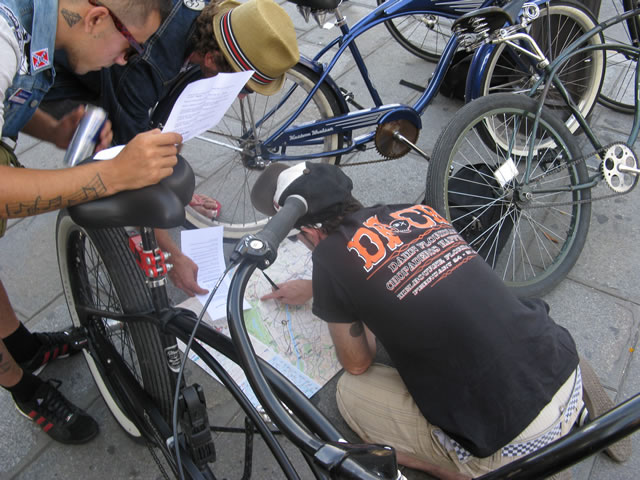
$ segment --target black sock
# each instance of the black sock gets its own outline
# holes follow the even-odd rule
[[[7,337],[2,340],[9,352],[18,364],[25,362],[33,358],[37,353],[41,345],[36,336],[27,330],[25,326],[21,322],[18,329]]]
[[[41,379],[27,372],[23,372],[21,380],[15,385],[11,387],[3,387],[13,394],[14,398],[21,402],[27,402],[33,398],[39,386],[43,383]]]

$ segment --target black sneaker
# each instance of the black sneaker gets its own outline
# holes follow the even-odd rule
[[[42,372],[46,365],[58,358],[65,358],[72,354],[81,351],[75,346],[82,335],[82,329],[75,327],[66,331],[45,333],[34,333],[41,344],[40,348],[34,357],[30,360],[19,365],[25,371],[37,375]]]
[[[19,412],[39,425],[50,437],[59,442],[67,444],[79,444],[88,442],[98,434],[99,430],[98,425],[93,418],[67,400],[57,389],[62,382],[54,380],[50,380],[41,384],[32,400],[28,402],[20,402],[14,396],[14,401]]]

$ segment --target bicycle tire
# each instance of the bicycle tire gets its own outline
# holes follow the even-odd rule
[[[454,20],[450,18],[434,14],[423,14],[421,15],[411,15],[403,16],[385,21],[384,24],[394,39],[405,49],[414,55],[420,58],[434,63],[438,62],[443,51],[451,35],[451,26]],[[383,3],[387,0],[377,0],[377,6]]]
[[[606,68],[603,86],[598,99],[599,103],[617,112],[633,114],[635,110],[635,95],[636,69],[638,57],[615,50],[606,50]],[[605,41],[609,43],[614,42],[629,45],[639,46],[640,18],[632,17],[623,22],[619,22],[604,31]],[[634,0],[609,0],[601,5],[599,18],[606,19],[633,9]]]
[[[590,189],[542,193],[541,189],[574,187],[587,181],[588,173],[583,161],[555,174],[547,174],[543,182],[535,183],[546,172],[580,156],[581,152],[576,139],[552,112],[543,108],[537,133],[533,135],[532,125],[537,106],[537,101],[522,95],[494,94],[473,101],[462,108],[442,132],[435,145],[427,176],[425,202],[447,218],[469,244],[477,251],[516,294],[522,297],[540,296],[552,290],[568,273],[579,257],[587,237],[591,213]],[[533,153],[531,174],[525,179],[523,164],[525,157],[504,150],[497,144],[487,145],[479,131],[489,122],[494,122],[494,131],[501,131],[511,144],[524,153],[530,146]],[[506,163],[510,158],[520,172],[502,188],[494,176],[496,169]],[[566,201],[583,202],[565,206],[558,205]],[[554,202],[555,207],[542,206]]]
[[[246,234],[258,231],[269,219],[253,208],[250,199],[250,190],[264,167],[251,163],[257,160],[254,148],[266,148],[262,143],[284,120],[289,118],[320,79],[319,75],[304,65],[298,64],[287,73],[284,86],[279,93],[269,97],[253,93],[243,98],[238,98],[215,128],[207,132],[205,139],[217,141],[224,140],[229,146],[242,150],[211,148],[204,138],[193,139],[184,146],[183,155],[188,159],[196,174],[196,193],[214,198],[221,203],[221,211],[217,218],[211,220],[189,206],[186,210],[187,227],[198,228],[223,225],[226,238],[239,238]],[[337,116],[343,113],[336,93],[324,82],[314,95],[312,100],[293,125]],[[280,102],[294,84],[299,87],[258,130],[257,138],[241,139],[242,132],[253,131],[247,124],[249,120],[246,114],[249,109],[263,115]],[[342,147],[343,141],[341,135],[336,134],[325,137],[323,144],[300,146],[287,146],[287,153],[303,155],[334,150]],[[322,162],[338,164],[341,156],[323,157]]]
[[[596,25],[596,20],[587,8],[568,0],[560,0],[541,6],[539,17],[532,21],[528,28],[529,33],[536,41],[549,60],[554,61],[564,48]],[[482,73],[480,95],[507,92],[530,94],[530,90],[540,73],[524,55],[505,43],[501,43],[494,48]],[[604,77],[604,54],[602,50],[597,50],[572,56],[558,71],[557,75],[578,106],[581,113],[585,118],[591,113],[597,101]],[[578,130],[579,125],[558,92],[552,85],[544,104],[560,115],[572,134]],[[590,39],[589,43],[595,45],[603,43],[603,36],[597,35]]]
[[[123,228],[88,230],[76,224],[64,209],[58,216],[56,228],[57,252],[63,288],[74,326],[85,327],[91,347],[83,350],[91,374],[105,402],[116,420],[128,434],[134,437],[141,437],[146,428],[127,411],[128,400],[120,389],[119,372],[113,357],[119,355],[158,408],[168,423],[171,418],[175,380],[175,375],[169,370],[160,332],[154,325],[141,321],[123,324],[104,318],[95,318],[82,312],[82,307],[87,306],[120,313],[147,312],[152,311],[151,296],[143,277],[128,247],[128,237]],[[105,341],[115,348],[111,351],[95,347]]]

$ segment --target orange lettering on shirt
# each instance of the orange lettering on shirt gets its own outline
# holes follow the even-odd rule
[[[375,265],[385,258],[386,252],[383,242],[379,235],[375,232],[361,226],[355,233],[351,240],[347,244],[348,251],[355,251],[364,261],[364,267],[367,272],[371,270]]]
[[[399,237],[395,235],[393,231],[389,225],[383,224],[378,220],[377,216],[374,215],[366,220],[363,225],[374,229],[388,241],[387,248],[391,251],[395,250],[399,246],[403,244]]]

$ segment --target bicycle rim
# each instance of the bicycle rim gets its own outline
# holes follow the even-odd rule
[[[603,105],[621,113],[635,113],[635,97],[636,71],[638,55],[632,55],[615,50],[606,50],[606,71],[602,89],[598,100]],[[640,22],[636,17],[631,17],[627,21],[614,24],[603,32],[607,43],[619,43],[627,45],[638,45],[637,33],[640,29]],[[609,0],[601,3],[600,18],[605,19],[624,13],[632,8],[633,0]]]
[[[438,61],[451,35],[451,26],[454,20],[434,14],[423,14],[421,15],[408,15],[385,21],[384,24],[392,36],[401,46],[414,55],[427,61],[436,62]],[[378,5],[382,4],[386,0],[377,0]]]
[[[253,93],[243,98],[236,99],[219,124],[200,138],[193,139],[186,144],[182,153],[188,159],[196,174],[196,193],[215,198],[222,205],[218,217],[211,219],[191,207],[187,207],[187,222],[197,228],[223,225],[225,238],[237,238],[258,231],[269,219],[253,208],[250,199],[250,191],[257,178],[266,166],[262,161],[262,153],[267,148],[262,142],[278,129],[295,111],[302,103],[319,79],[318,75],[299,64],[287,73],[284,87],[276,94],[269,97]],[[318,90],[309,104],[292,125],[297,125],[335,116],[341,113],[338,101],[330,88],[323,84]],[[338,134],[327,136],[316,144],[300,146],[287,146],[286,155],[304,155],[335,150],[342,146],[342,138]],[[331,156],[320,160],[329,163],[339,163],[339,157]],[[248,131],[256,134],[245,135]]]
[[[57,232],[58,261],[65,295],[73,323],[86,329],[90,348],[83,351],[91,373],[104,400],[117,421],[128,434],[139,438],[145,427],[134,418],[120,379],[120,370],[115,366],[124,364],[130,373],[155,402],[165,419],[170,419],[174,384],[174,377],[168,369],[160,335],[156,327],[143,322],[125,323],[106,318],[99,318],[83,313],[83,306],[116,313],[129,312],[147,312],[152,309],[150,297],[143,278],[127,246],[128,238],[123,229],[109,229],[88,231],[77,225],[63,210],[58,217]]]
[[[466,106],[442,134],[436,145],[427,179],[427,202],[445,215],[468,243],[477,251],[516,294],[524,297],[541,295],[551,290],[563,279],[577,260],[585,242],[589,226],[591,210],[589,190],[568,191],[571,187],[586,182],[588,176],[584,162],[550,175],[555,168],[580,155],[576,141],[560,121],[546,111],[542,115],[537,133],[533,136],[533,125],[536,102],[526,97],[503,94],[481,98]],[[487,144],[481,131],[492,123],[492,130],[499,133],[513,148],[507,151],[495,144]],[[503,187],[498,182],[495,171],[510,161],[518,171]],[[534,153],[529,169],[524,156],[513,154],[514,150]],[[567,202],[586,202],[562,205]]]
[[[550,61],[555,60],[568,45],[595,26],[595,20],[587,10],[570,2],[553,2],[548,8],[543,6],[540,11],[540,16],[532,22],[527,30],[534,39]],[[503,42],[494,48],[485,70],[481,95],[507,92],[531,94],[531,89],[541,74],[525,56]],[[569,93],[583,116],[587,117],[594,107],[602,84],[604,73],[604,55],[601,49],[574,55],[558,70],[557,76]],[[545,105],[564,121],[571,132],[576,132],[579,124],[566,105],[559,92],[552,85],[545,100]],[[588,42],[593,45],[602,44],[602,38],[596,35]],[[542,87],[533,94],[534,98],[540,93]]]

